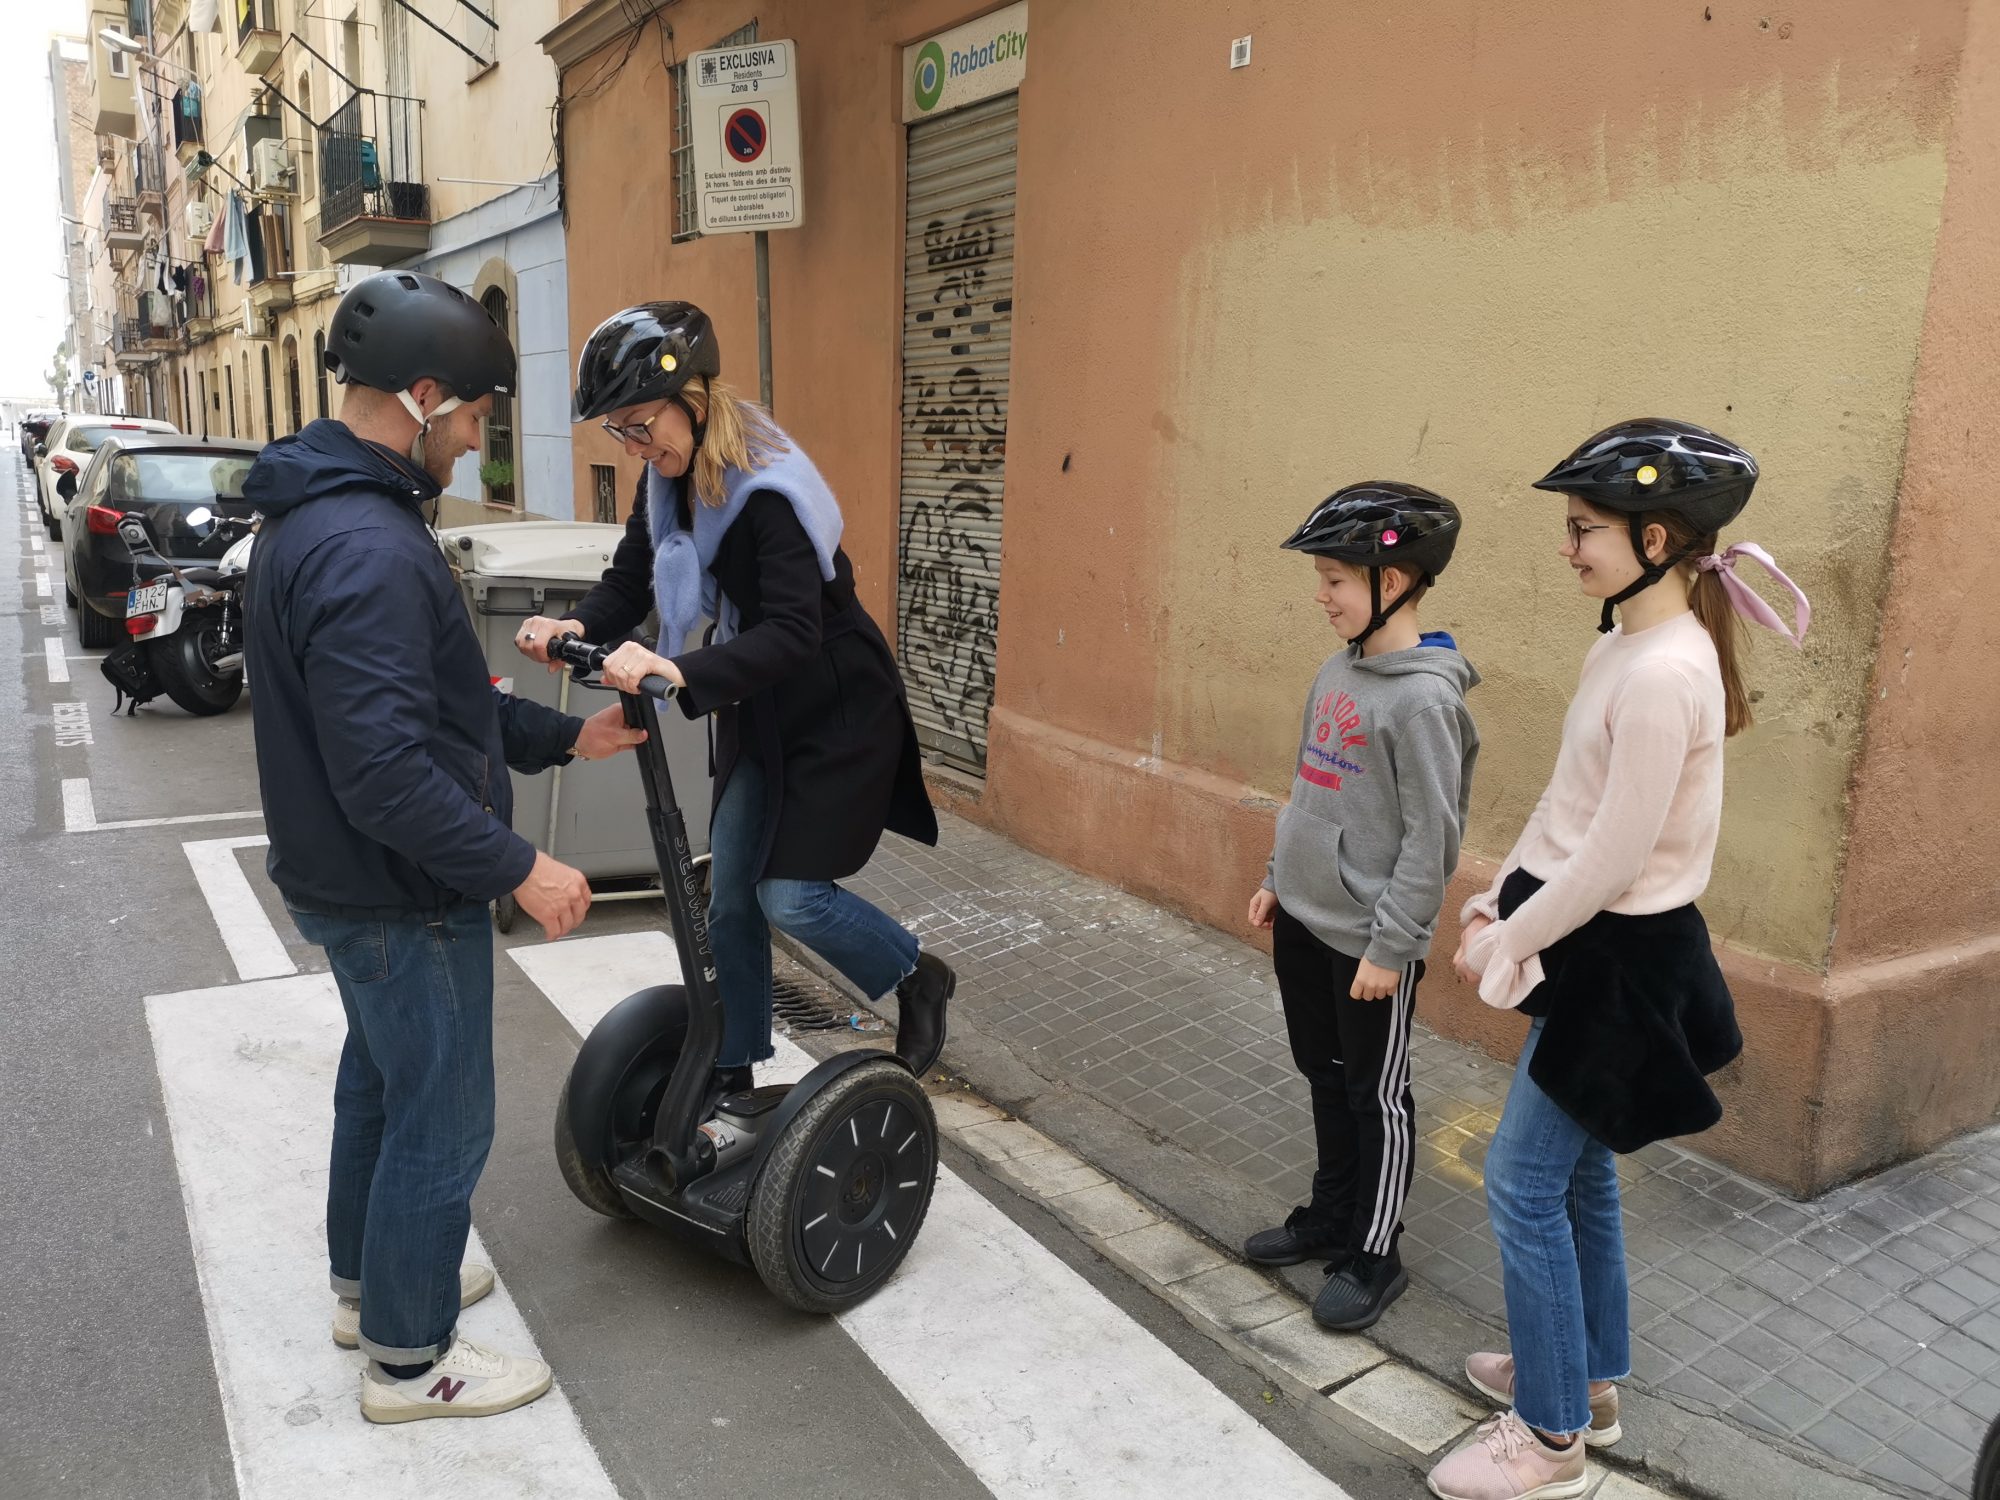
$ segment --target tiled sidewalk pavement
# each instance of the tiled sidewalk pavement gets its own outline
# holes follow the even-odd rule
[[[2000,1134],[1990,1129],[1857,1185],[1802,1205],[1670,1145],[1623,1161],[1636,1342],[1634,1383],[1688,1408],[1714,1413],[1920,1495],[1963,1494],[1984,1429],[2000,1405]],[[1034,855],[977,826],[947,816],[939,850],[890,839],[851,886],[900,918],[960,969],[957,1001],[1050,1079],[1084,1091],[1184,1149],[1285,1198],[1310,1174],[1311,1135],[1303,1085],[1291,1067],[1269,961],[1255,949]],[[1504,1310],[1479,1171],[1511,1070],[1419,1030],[1413,1083],[1424,1130],[1403,1251],[1414,1275],[1496,1324]]]

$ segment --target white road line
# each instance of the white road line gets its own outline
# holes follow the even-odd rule
[[[52,592],[50,575],[45,572],[36,572],[35,577],[36,590],[39,597],[52,597]]]
[[[1339,1500],[1343,1493],[950,1170],[941,1168],[928,1220],[896,1279],[868,1302],[838,1319],[844,1329],[999,1500],[1030,1496],[1093,1500],[1150,1500],[1162,1494],[1197,1494],[1223,1500],[1271,1495]],[[626,993],[679,977],[672,941],[665,933],[649,932],[510,949],[509,955],[583,1034]],[[780,1074],[812,1061],[784,1037],[777,1038]]]
[[[30,543],[32,551],[36,553],[42,553],[45,549],[44,537],[38,535],[30,535]]]
[[[231,821],[262,820],[262,810],[184,815],[166,817],[103,821],[97,820],[90,784],[87,778],[65,778],[62,783],[66,833],[103,832]]]
[[[241,980],[248,981],[295,974],[298,970],[238,861],[236,850],[269,846],[264,834],[234,838],[184,843],[183,848]]]
[[[69,665],[64,652],[64,646],[60,637],[51,636],[45,639],[44,647],[49,681],[53,683],[66,683],[70,680]]]
[[[387,1500],[451,1494],[490,1500],[616,1500],[617,1493],[560,1386],[529,1407],[498,1419],[373,1426],[356,1409],[363,1360],[334,1346],[327,1328],[334,1306],[326,1281],[324,1225],[333,1082],[346,1025],[331,975],[315,974],[150,998],[145,1000],[240,1495],[246,1500],[283,1500],[302,1495],[372,1495]],[[462,1319],[468,1338],[532,1356],[536,1343],[503,1281]],[[468,1258],[486,1259],[476,1229],[468,1246]]]

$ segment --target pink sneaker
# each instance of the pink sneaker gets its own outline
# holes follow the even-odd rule
[[[1428,1475],[1429,1489],[1442,1500],[1566,1500],[1583,1495],[1588,1487],[1584,1443],[1574,1441],[1566,1451],[1548,1447],[1509,1409],[1478,1428],[1472,1441],[1439,1463]]]
[[[1468,1357],[1466,1371],[1470,1384],[1499,1404],[1511,1406],[1515,1380],[1514,1361],[1511,1355],[1482,1352]],[[1602,1392],[1589,1395],[1590,1422],[1583,1439],[1590,1447],[1608,1447],[1622,1439],[1619,1393],[1615,1384]]]

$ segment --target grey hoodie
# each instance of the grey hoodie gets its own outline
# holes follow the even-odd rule
[[[1334,950],[1394,970],[1426,957],[1463,835],[1479,739],[1463,697],[1480,679],[1447,634],[1430,633],[1417,648],[1365,658],[1352,646],[1326,661],[1315,680],[1303,719],[1299,762],[1288,806],[1280,813],[1266,885],[1286,911]]]

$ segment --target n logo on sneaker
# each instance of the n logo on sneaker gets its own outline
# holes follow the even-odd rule
[[[427,1398],[440,1398],[447,1403],[453,1401],[457,1395],[461,1393],[466,1383],[464,1379],[453,1379],[441,1376],[427,1393]]]

